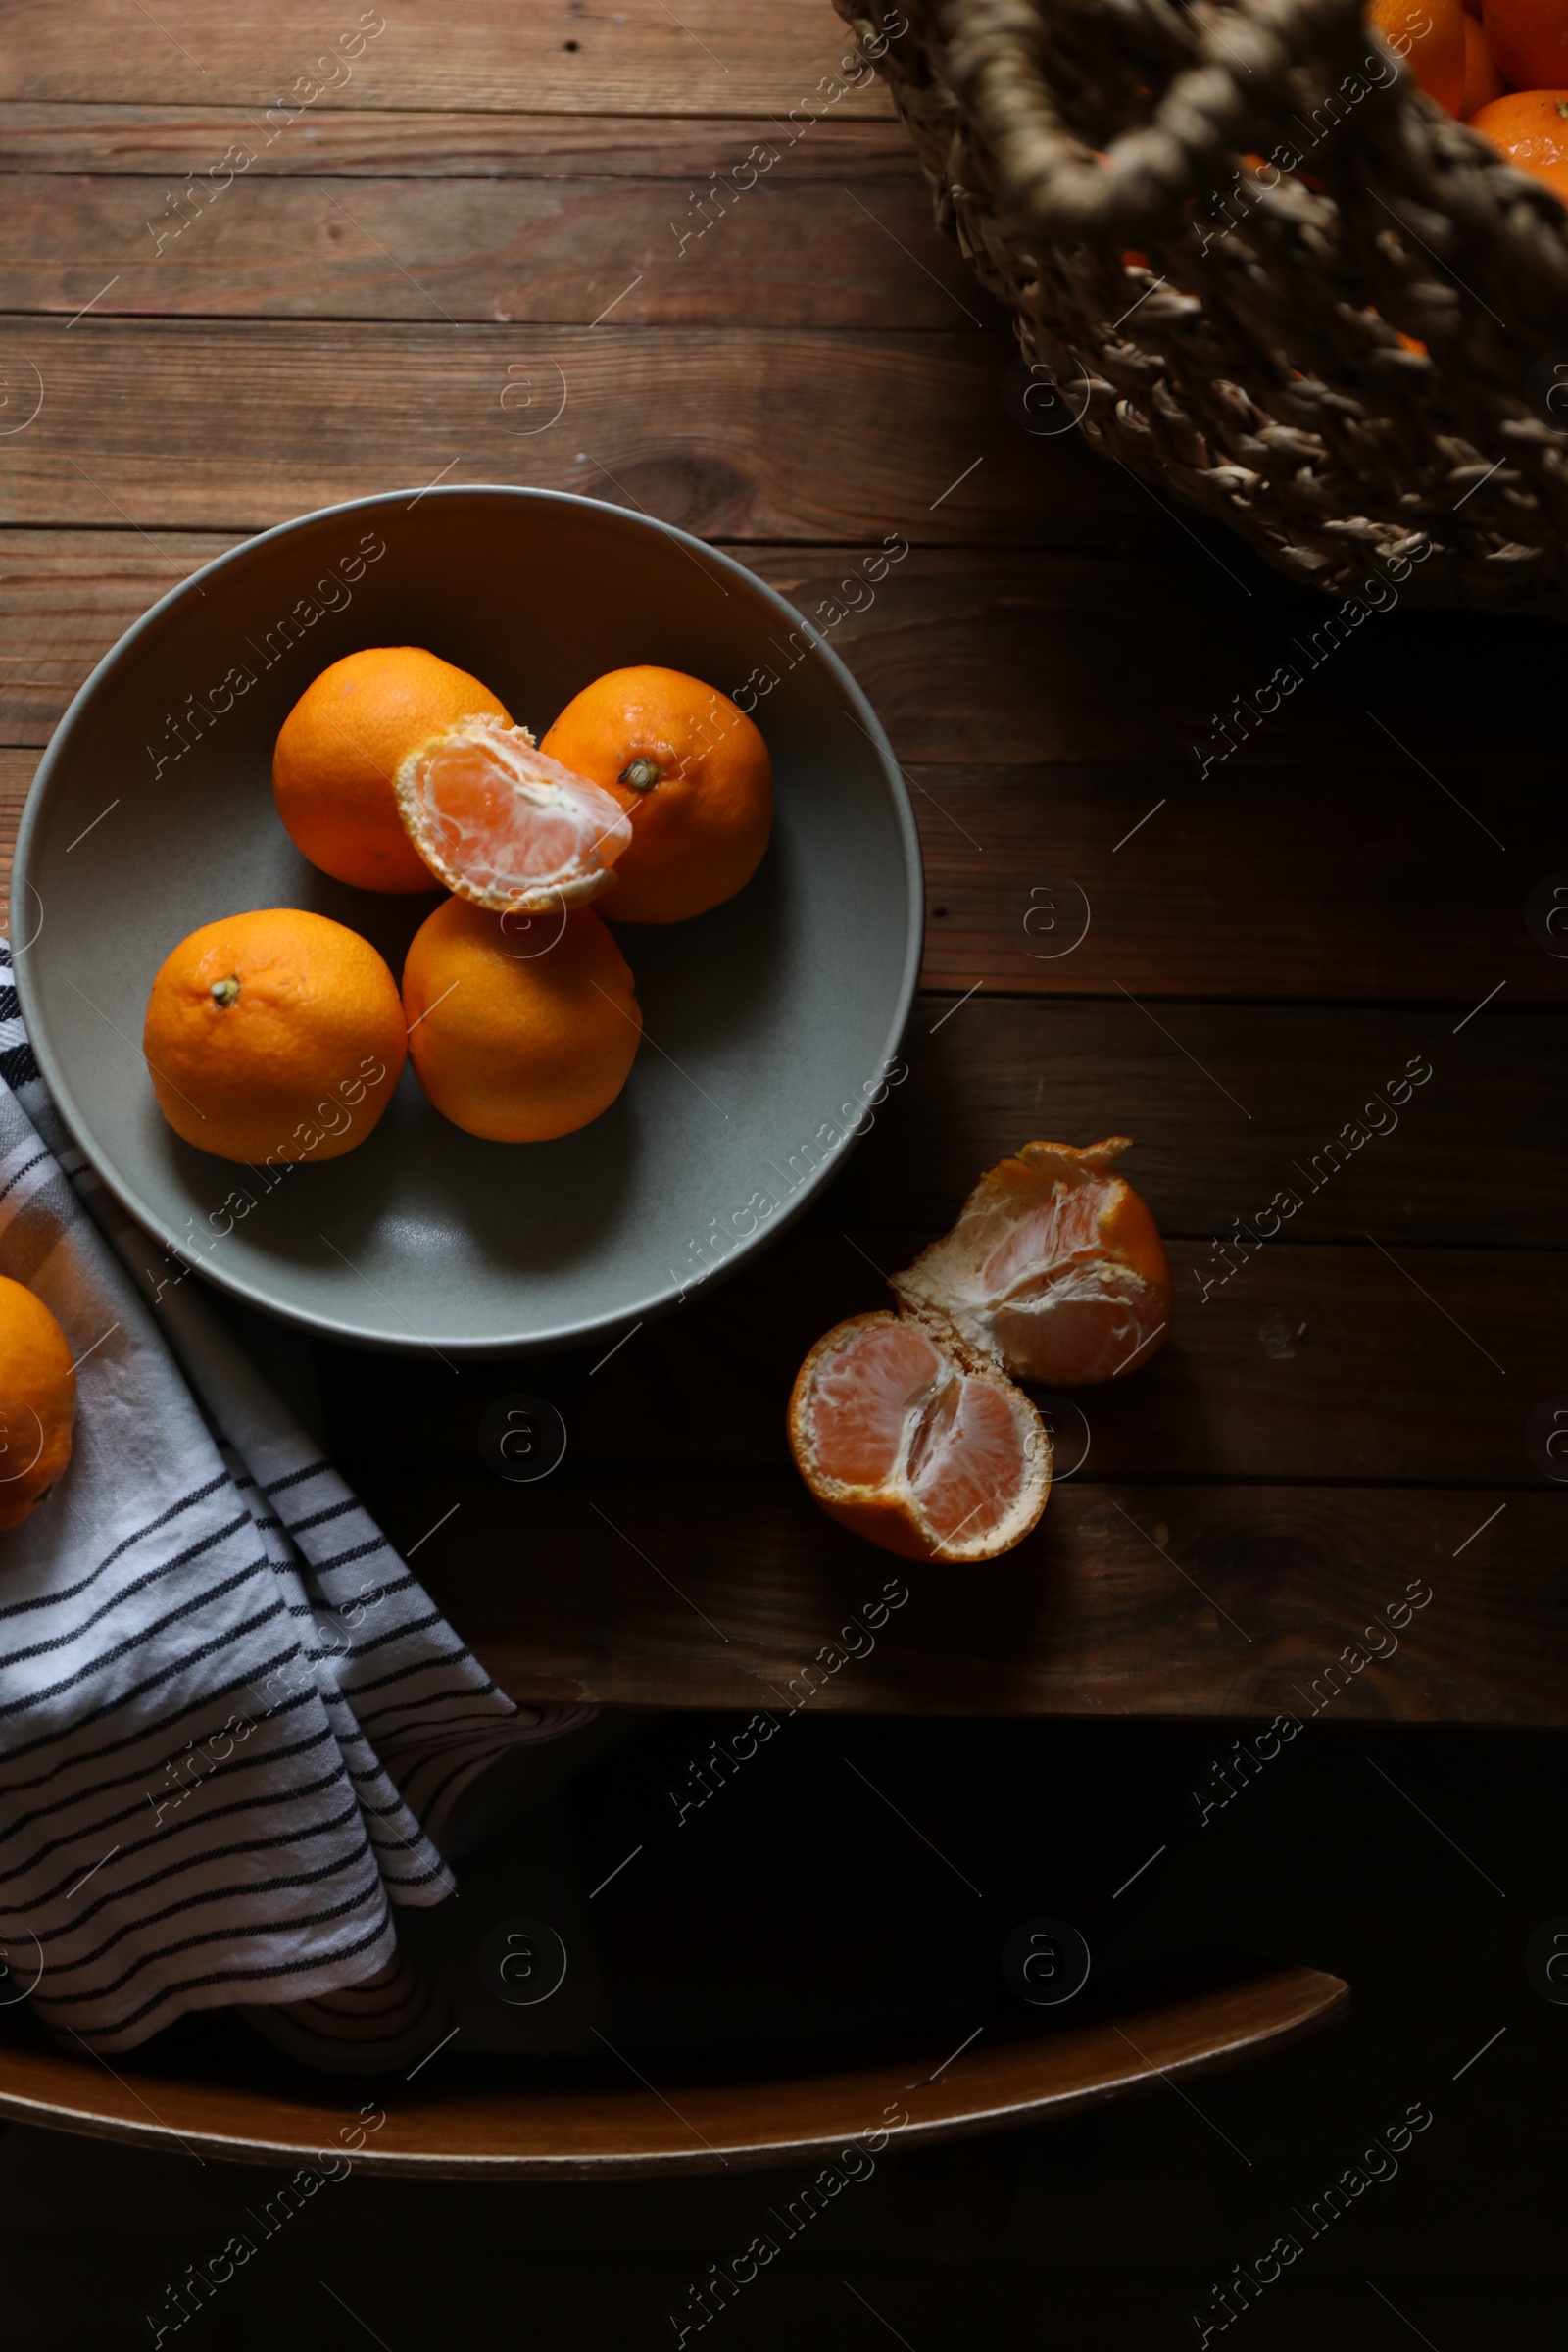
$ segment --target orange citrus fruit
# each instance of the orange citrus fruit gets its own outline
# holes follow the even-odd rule
[[[1465,69],[1461,115],[1468,122],[1481,107],[1493,102],[1504,93],[1505,83],[1494,61],[1485,31],[1475,18],[1467,14],[1464,20]]]
[[[417,647],[365,648],[333,663],[309,686],[284,722],[273,755],[273,790],[278,812],[295,845],[312,863],[342,882],[381,892],[409,893],[432,890],[436,885],[409,840],[398,815],[394,792],[397,769],[410,749],[464,717],[484,714],[509,719],[500,700],[474,677]]]
[[[771,761],[760,731],[730,698],[696,678],[672,669],[646,665],[615,669],[575,696],[543,739],[541,749],[613,795],[630,817],[633,841],[617,859],[615,892],[606,910],[616,920],[668,923],[703,913],[735,894],[754,874],[768,844],[773,803]]]
[[[950,1336],[946,1345],[918,1322],[883,1312],[858,1315],[826,1334],[805,1359],[789,1401],[788,1434],[793,1456],[811,1494],[828,1513],[866,1539],[902,1556],[958,1562],[988,1560],[1018,1544],[1039,1520],[1050,1492],[1052,1445],[1034,1405],[990,1364]]]
[[[10,1278],[0,1277],[0,1530],[13,1529],[27,1517],[58,1481],[70,1460],[76,1400],[76,1384],[71,1348],[54,1315],[32,1292]]]
[[[203,926],[172,950],[156,976],[147,1006],[143,1047],[160,1108],[182,1140],[225,1159],[257,1165],[332,1160],[365,1141],[385,1109],[404,1066],[406,1044],[399,992],[385,961],[368,942],[344,926],[313,912],[284,908],[236,914]]]
[[[1465,70],[1462,0],[1369,0],[1363,19],[1405,60],[1418,87],[1452,115],[1458,115],[1463,100]]]
[[[971,1194],[953,1231],[892,1281],[904,1308],[940,1330],[952,1328],[1017,1378],[1063,1386],[1110,1380],[1146,1364],[1168,1326],[1174,1298],[1164,1248],[1148,1205],[1110,1165],[1129,1141],[1118,1136],[1085,1149],[1035,1141],[986,1174]]]
[[[632,974],[608,929],[591,906],[560,910],[554,919],[498,914],[459,898],[449,898],[427,918],[411,944],[403,974],[403,1001],[415,1072],[433,1105],[469,1134],[501,1142],[538,1142],[569,1134],[601,1114],[618,1095],[630,1072],[642,1029]]]
[[[1492,53],[1504,82],[1520,92],[1548,91],[1568,82],[1568,9],[1561,0],[1484,0],[1482,16]]]
[[[614,863],[632,840],[632,829],[616,799],[537,748],[529,731],[491,716],[462,721],[413,748],[398,766],[396,805],[409,841],[426,866],[458,895],[496,911],[540,911],[588,902],[612,886]]]
[[[1521,90],[1496,99],[1478,110],[1469,126],[1484,133],[1508,162],[1545,181],[1563,195],[1568,192],[1568,88]]]

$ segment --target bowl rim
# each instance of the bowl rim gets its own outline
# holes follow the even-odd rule
[[[34,835],[54,776],[91,701],[123,659],[164,614],[218,573],[263,547],[326,519],[435,501],[493,500],[587,509],[641,531],[666,536],[704,567],[718,566],[770,605],[788,629],[800,629],[811,654],[824,663],[880,765],[899,839],[905,894],[905,952],[892,1019],[882,1042],[884,1069],[896,1059],[918,985],[924,946],[924,868],[916,821],[902,766],[867,696],[840,657],[804,613],[734,556],[675,524],[610,501],[533,485],[477,482],[434,484],[413,492],[395,489],[331,503],[249,535],[163,592],[107,649],[71,700],[35,768],[22,811],[13,860],[9,929],[29,893],[44,902],[31,876]],[[120,1174],[97,1144],[58,1056],[33,986],[26,956],[42,932],[42,921],[28,942],[11,945],[13,974],[27,1039],[47,1090],[66,1127],[107,1190],[136,1223],[195,1273],[241,1302],[317,1338],[402,1355],[427,1348],[471,1358],[538,1353],[581,1346],[676,1309],[692,1291],[725,1279],[791,1226],[840,1168],[871,1123],[858,1121],[802,1186],[798,1196],[694,1281],[657,1290],[621,1308],[537,1333],[403,1335],[378,1331],[262,1295],[252,1281],[181,1248],[176,1237],[161,1235],[159,1215]]]

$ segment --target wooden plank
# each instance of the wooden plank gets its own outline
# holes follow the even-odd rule
[[[1176,728],[1201,718],[1203,679],[1217,692],[1209,626],[1216,615],[1200,595],[1185,608],[1180,586],[1189,564],[1102,552],[1061,558],[1039,550],[915,549],[878,584],[867,578],[858,547],[809,549],[731,543],[730,550],[810,615],[863,682],[902,757],[912,761],[1173,761],[1192,757]],[[0,610],[8,655],[0,669],[0,741],[42,743],[75,686],[127,624],[173,582],[234,544],[241,533],[171,530],[166,515],[147,514],[148,537],[127,528],[103,498],[90,521],[70,530],[12,528],[0,535]],[[1108,653],[1121,644],[1130,614],[1145,645],[1146,695],[1108,697],[1101,687]],[[1294,748],[1298,763],[1345,747],[1327,717],[1314,729],[1282,731],[1279,756]],[[1516,759],[1536,751],[1535,707],[1514,695]],[[1554,759],[1555,708],[1542,695],[1541,759]],[[1368,751],[1396,767],[1400,756],[1368,728]],[[1470,706],[1460,701],[1443,713],[1449,738]],[[612,482],[599,479],[593,494],[620,502]],[[79,459],[113,492],[85,449]],[[1153,626],[1158,610],[1181,618]],[[1505,671],[1506,690],[1528,682]]]
[[[154,536],[122,528],[109,531],[0,531],[0,743],[42,749],[87,673],[158,598],[245,536],[234,531],[160,531]],[[37,764],[35,758],[0,766],[9,783]]]
[[[1548,621],[1393,610],[1332,636],[1327,602],[1261,569],[1223,533],[1205,547],[1108,466],[1097,530],[1070,551],[1062,545],[1068,438],[1034,442],[1037,465],[1013,458],[1028,509],[1010,523],[975,525],[991,545],[945,548],[891,574],[871,603],[843,548],[758,550],[747,558],[827,633],[878,707],[901,714],[900,752],[908,760],[1075,764],[1155,762],[1211,788],[1246,772],[1257,777],[1258,822],[1282,788],[1273,776],[1317,760],[1422,779],[1433,810],[1482,859],[1513,854],[1514,844],[1488,809],[1491,779],[1500,769],[1527,767],[1538,779],[1558,772],[1560,630]],[[1300,681],[1265,711],[1267,682],[1286,664]],[[1359,855],[1358,825],[1342,850],[1347,869]],[[1242,696],[1253,713],[1220,732]],[[1146,511],[1126,511],[1108,476]]]
[[[1568,1003],[1568,960],[1547,954],[1518,919],[1518,884],[1501,859],[1475,866],[1454,824],[1430,824],[1429,797],[1419,776],[1314,772],[1293,791],[1290,827],[1259,822],[1255,785],[1245,777],[1194,793],[1187,778],[1147,771],[959,769],[908,768],[925,861],[928,921],[923,986],[959,995],[979,985],[1044,996],[1112,995],[1118,984],[1142,999],[1249,996],[1453,1005],[1462,1011],[1501,978],[1511,1004]],[[40,651],[0,655],[0,711],[63,706],[89,664],[46,650],[54,632],[39,627]],[[1491,805],[1532,876],[1551,870],[1554,822],[1544,796],[1494,778]],[[7,862],[37,753],[0,750],[0,855]],[[1172,802],[1134,843],[1123,840],[1169,785]],[[1347,870],[1339,843],[1358,834],[1357,860]],[[112,595],[116,582],[107,574],[94,587]]]
[[[972,551],[916,550],[874,588],[850,548],[833,551],[832,567],[805,573],[794,550],[740,549],[757,570],[797,594],[870,598],[834,636],[867,686],[907,767],[927,863],[929,925],[925,984],[961,993],[977,983],[1047,994],[1241,995],[1473,1004],[1500,979],[1510,1003],[1561,1004],[1568,963],[1547,954],[1520,918],[1531,888],[1558,859],[1550,699],[1519,703],[1513,772],[1473,763],[1463,745],[1488,727],[1500,673],[1488,663],[1485,691],[1452,700],[1443,714],[1447,756],[1432,745],[1433,713],[1416,708],[1439,621],[1397,639],[1410,658],[1386,702],[1412,742],[1439,759],[1459,799],[1372,727],[1356,760],[1334,759],[1336,706],[1278,743],[1300,763],[1284,779],[1236,760],[1203,780],[1172,763],[1156,710],[1143,713],[1145,763],[1116,767],[938,765],[984,734],[1004,760],[1040,737],[1081,753],[1096,748],[1095,703],[1050,630],[1008,604],[1009,583],[1055,583],[1072,570],[1106,642],[1132,564],[1032,555],[1003,562],[994,600],[975,596]],[[95,661],[166,587],[234,542],[228,535],[120,530],[0,534],[0,740],[40,746]],[[24,787],[30,761],[9,768],[10,790]],[[1200,628],[1190,642],[1195,665],[1206,641]]]
[[[5,107],[0,173],[140,174],[179,186],[190,172],[211,179],[211,167],[235,147],[252,154],[244,175],[450,178],[658,178],[699,182],[730,174],[770,128],[768,118],[442,113],[313,108],[292,130],[270,141],[258,135],[255,114],[242,108],[13,102]],[[848,117],[841,108],[788,147],[773,172],[781,180],[917,174],[913,149],[901,122]]]
[[[1562,1377],[1556,1334],[1568,1304],[1568,1255],[1534,1250],[1399,1249],[1400,1271],[1370,1247],[1277,1245],[1203,1297],[1209,1253],[1181,1240],[1171,1244],[1178,1301],[1169,1338],[1136,1377],[1045,1401],[1054,1428],[1058,1475],[1084,1484],[1245,1481],[1343,1487],[1362,1481],[1513,1489],[1542,1483],[1524,1446],[1524,1413]],[[318,1348],[336,1454],[371,1481],[400,1474],[416,1431],[422,1473],[467,1478],[476,1463],[474,1428],[490,1401],[513,1389],[544,1394],[565,1419],[572,1466],[598,1473],[685,1471],[696,1486],[711,1467],[787,1472],[784,1407],[806,1350],[841,1318],[892,1303],[877,1270],[904,1267],[933,1235],[861,1228],[843,1233],[816,1226],[787,1235],[750,1269],[639,1332],[605,1362],[607,1345],[539,1362],[470,1366],[457,1379],[431,1356],[382,1358],[344,1348]],[[1498,1375],[1464,1336],[1473,1332],[1507,1370]]]
[[[1133,993],[1112,999],[1018,997],[982,990],[967,1001],[921,997],[904,1041],[910,1073],[878,1114],[875,1133],[849,1159],[822,1213],[839,1228],[936,1232],[947,1227],[979,1172],[1038,1134],[1079,1143],[1129,1132],[1138,1146],[1127,1172],[1151,1200],[1164,1233],[1199,1245],[1186,1264],[1196,1303],[1200,1271],[1257,1300],[1260,1327],[1272,1311],[1260,1292],[1258,1265],[1274,1266],[1278,1242],[1257,1249],[1247,1236],[1282,1193],[1300,1204],[1280,1212],[1293,1241],[1375,1241],[1399,1253],[1409,1246],[1551,1248],[1561,1240],[1561,1174],[1565,1143],[1557,1017],[1545,1010],[1506,1009],[1507,996],[1458,1016],[1428,1004],[1394,1009],[1220,1004],[1159,998],[1156,1013]],[[1413,1062],[1433,1073],[1402,1104],[1389,1092]],[[19,808],[30,755],[6,767],[9,808]],[[1477,1334],[1477,1375],[1500,1350]],[[1240,1252],[1227,1259],[1218,1246],[1241,1229]],[[745,1204],[714,1201],[715,1220]]]
[[[945,1230],[980,1171],[1037,1135],[1080,1144],[1118,1132],[1136,1139],[1125,1171],[1150,1200],[1164,1234],[1193,1240],[1207,1264],[1211,1239],[1255,1221],[1280,1192],[1294,1189],[1302,1205],[1287,1219],[1293,1242],[1376,1242],[1400,1254],[1406,1246],[1560,1247],[1568,1111],[1560,1079],[1561,1019],[1550,1011],[1506,1010],[1507,993],[1474,1015],[1414,1005],[1386,1009],[1161,1001],[1152,1012],[1131,998],[1055,1000],[981,993],[955,1011],[956,1000],[920,1000],[905,1036],[910,1078],[892,1092],[873,1132],[849,1158],[830,1198],[836,1227]],[[1365,1109],[1414,1060],[1434,1073],[1402,1105]],[[1251,1294],[1262,1267],[1254,1258],[1233,1287]],[[1478,1352],[1477,1378],[1497,1378]]]
[[[1076,439],[1040,443],[1010,422],[999,394],[1011,344],[998,334],[628,330],[483,325],[97,320],[89,315],[74,327],[36,320],[0,323],[0,369],[19,386],[45,386],[37,416],[3,443],[3,519],[15,523],[256,528],[341,498],[445,478],[528,482],[612,496],[704,534],[741,539],[874,539],[890,532],[940,544],[1021,535],[1035,541],[1168,527],[1124,474],[1106,468]],[[179,463],[171,464],[170,429],[178,417]]]
[[[616,326],[722,324],[743,317],[752,327],[927,329],[1004,326],[1004,314],[974,286],[957,250],[935,230],[925,186],[907,156],[896,172],[832,179],[772,176],[783,140],[743,143],[723,159],[742,181],[624,177],[468,179],[378,178],[350,191],[320,180],[234,176],[199,195],[137,177],[13,175],[7,180],[9,237],[0,270],[0,312],[74,318],[91,301],[96,321],[118,317],[352,318],[593,324],[612,305]]]
[[[1415,872],[1453,873],[1475,852],[1469,890],[1492,902],[1502,876],[1522,904],[1537,859],[1549,871],[1559,736],[1554,637],[1525,621],[1451,614],[1392,621],[1363,657],[1348,645],[1318,686],[1284,705],[1274,724],[1201,777],[1193,746],[1253,650],[1259,662],[1319,608],[1284,585],[1258,580],[1265,615],[1244,617],[1155,514],[1148,547],[1122,553],[1107,523],[1091,549],[919,547],[873,583],[858,548],[730,543],[731,551],[796,604],[854,668],[906,762],[1127,769],[1084,788],[1106,791],[1112,844],[1166,792],[1171,808],[1131,853],[1132,859],[1206,807],[1224,808],[1228,830],[1292,841],[1303,862],[1338,863],[1334,898],[1382,903],[1385,921],[1410,923],[1427,886]],[[12,528],[0,533],[0,609],[9,658],[0,675],[0,741],[42,743],[65,702],[43,673],[57,673],[72,691],[120,631],[172,584],[244,534],[186,530],[148,500],[144,537],[114,513],[115,480],[82,446],[76,455],[104,489],[76,478],[63,490],[84,508],[77,528]],[[1413,876],[1402,915],[1383,886],[1405,822]],[[1010,857],[1022,798],[1003,797],[981,810]],[[1080,517],[1110,475],[1097,465],[1073,486]],[[1043,537],[1054,528],[1048,467],[1030,525]],[[969,850],[950,823],[954,890]],[[1365,715],[1363,693],[1395,731],[1394,741]],[[599,477],[593,493],[620,503],[613,482]],[[1441,670],[1449,690],[1435,704],[1430,677]],[[190,328],[127,328],[150,338]],[[652,506],[659,486],[644,481],[636,493]],[[1010,780],[995,775],[981,789],[1003,793]],[[20,696],[14,672],[36,681]]]
[[[418,1552],[421,1576],[438,1604],[514,1696],[702,1707],[822,1708],[860,1712],[1193,1716],[1561,1724],[1568,1722],[1568,1646],[1557,1496],[1520,1494],[1483,1536],[1474,1533],[1498,1507],[1494,1490],[1425,1494],[1394,1489],[1058,1486],[1036,1532],[1004,1559],[976,1570],[900,1563],[826,1521],[793,1476],[714,1470],[702,1476],[647,1471],[552,1480],[533,1488],[385,1476],[364,1490],[398,1544],[414,1544],[461,1499],[461,1512]],[[880,1632],[855,1633],[892,1579],[909,1593]],[[824,1651],[833,1642],[863,1653],[829,1671]],[[1393,1608],[1394,1629],[1366,1643],[1363,1630]],[[1412,1584],[1431,1597],[1400,1626]],[[1361,1667],[1344,1661],[1349,1643],[1361,1642]]]
[[[41,748],[89,671],[124,631],[169,589],[236,543],[243,534],[167,532],[154,526],[154,536],[119,525],[109,530],[0,530],[0,744]],[[13,781],[20,768],[11,764],[2,771]]]
[[[11,0],[0,96],[36,102],[221,105],[265,110],[279,104],[575,114],[677,115],[785,113],[814,94],[835,113],[886,115],[892,102],[876,83],[830,98],[850,37],[826,0],[771,0],[767,8],[738,10],[727,0],[684,0],[678,15],[650,0],[621,0],[614,9],[590,8],[584,0],[537,0],[510,8],[323,12],[317,0],[268,0],[267,6],[213,9],[203,0],[162,0],[155,15],[127,0],[78,0],[66,12],[46,0]]]
[[[977,983],[1047,994],[1110,993],[1119,985],[1139,994],[1451,1003],[1463,1010],[1502,980],[1510,1004],[1568,1004],[1568,957],[1549,954],[1522,919],[1529,891],[1568,856],[1555,791],[1541,773],[1512,777],[1445,760],[1445,774],[1508,847],[1502,855],[1420,768],[1392,746],[1365,764],[1347,748],[1341,761],[1309,760],[1296,773],[1263,775],[1238,763],[1199,784],[1190,768],[906,767],[925,856],[928,920],[923,985],[961,993]]]
[[[9,937],[11,881],[15,843],[23,807],[36,761],[36,754],[0,751],[0,928]]]

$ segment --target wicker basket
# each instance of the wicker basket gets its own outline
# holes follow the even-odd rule
[[[1039,431],[1076,424],[1099,449],[1228,523],[1292,577],[1363,602],[1370,581],[1393,576],[1412,601],[1568,614],[1568,222],[1556,199],[1417,92],[1403,65],[1362,24],[1359,0],[1238,0],[1230,7],[1140,0],[836,0],[892,89],[938,196],[938,211],[984,281],[1017,315],[1026,421]]]

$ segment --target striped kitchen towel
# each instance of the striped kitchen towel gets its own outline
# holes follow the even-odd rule
[[[523,1740],[551,1740],[592,1719],[591,1708],[514,1706],[459,1639],[352,1493],[218,1322],[193,1277],[168,1282],[169,1260],[110,1196],[61,1124],[22,1029],[8,948],[0,941],[0,1272],[32,1288],[60,1321],[77,1361],[78,1404],[73,1460],[57,1489],[21,1527],[0,1536],[0,2000],[29,1995],[45,2023],[100,2051],[130,2049],[189,2009],[318,1999],[385,1970],[397,1955],[391,1905],[434,1905],[454,1887],[436,1842],[457,1797],[486,1765]]]

